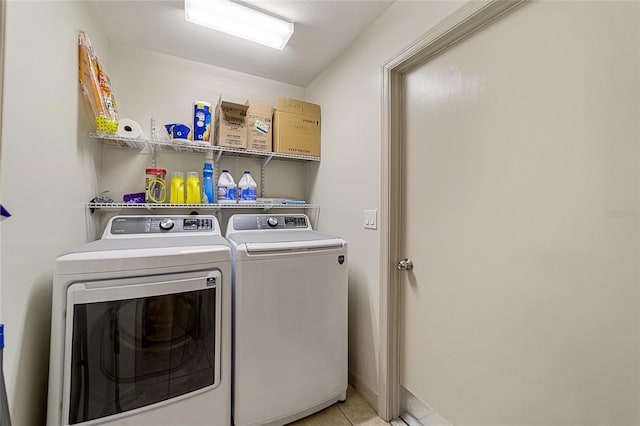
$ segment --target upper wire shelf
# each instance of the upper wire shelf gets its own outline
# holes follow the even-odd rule
[[[138,149],[140,150],[152,146],[166,151],[187,152],[218,153],[218,155],[248,158],[293,160],[304,161],[320,161],[320,157],[309,156],[272,152],[265,152],[242,149],[223,147],[190,141],[180,142],[173,140],[147,139],[137,139],[122,137],[105,133],[94,132],[90,134],[90,137],[102,140],[104,144],[124,148]]]

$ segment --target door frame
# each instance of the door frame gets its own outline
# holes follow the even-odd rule
[[[378,414],[387,421],[399,417],[400,413],[400,326],[399,322],[400,304],[400,276],[396,266],[397,260],[409,254],[400,252],[403,235],[402,211],[397,207],[403,205],[404,195],[402,168],[403,144],[402,79],[405,74],[428,61],[525,2],[525,0],[492,0],[476,1],[472,0],[461,7],[383,65],[382,111],[381,200],[381,243],[380,324],[378,387]]]

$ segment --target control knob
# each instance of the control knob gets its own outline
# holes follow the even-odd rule
[[[173,228],[175,224],[173,220],[168,218],[165,218],[160,221],[159,226],[162,230],[164,230],[168,231],[172,229]]]
[[[271,227],[276,227],[278,224],[278,219],[275,217],[269,217],[267,221],[267,224]]]

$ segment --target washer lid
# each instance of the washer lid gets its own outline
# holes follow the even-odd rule
[[[290,230],[286,231],[275,231],[265,232],[261,231],[251,232],[242,232],[228,235],[229,240],[238,247],[237,252],[244,251],[248,254],[264,255],[271,254],[294,253],[303,253],[313,251],[333,250],[345,248],[346,243],[343,239],[337,238],[314,231],[297,231]]]
[[[310,241],[329,240],[334,240],[335,237],[320,233],[321,232],[306,230],[288,230],[284,231],[272,230],[267,232],[261,231],[247,231],[228,234],[228,238],[237,244],[256,243],[271,243],[294,242]]]
[[[138,273],[152,273],[161,269],[173,268],[190,269],[207,268],[216,263],[231,261],[231,251],[229,243],[222,237],[217,219],[210,215],[175,215],[169,216],[141,215],[139,216],[115,216],[109,220],[101,239],[63,252],[57,257],[56,274],[92,274],[105,273],[113,275],[120,275],[134,271]]]
[[[134,271],[138,273],[152,273],[161,269],[174,268],[193,270],[210,267],[221,262],[231,262],[231,249],[225,239],[220,236],[205,236],[199,237],[186,237],[147,238],[133,239],[105,239],[96,241],[62,253],[57,259],[55,273],[60,274],[91,274],[106,273],[116,275],[120,275]]]

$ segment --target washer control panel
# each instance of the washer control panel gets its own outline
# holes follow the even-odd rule
[[[311,229],[307,216],[303,214],[290,214],[288,215],[234,215],[231,219],[232,223],[228,224],[236,231],[244,230],[293,229]]]
[[[155,234],[173,234],[196,233],[210,233],[213,231],[219,231],[217,224],[217,219],[213,216],[118,216],[111,219],[108,225],[105,233],[111,236],[126,235]]]

